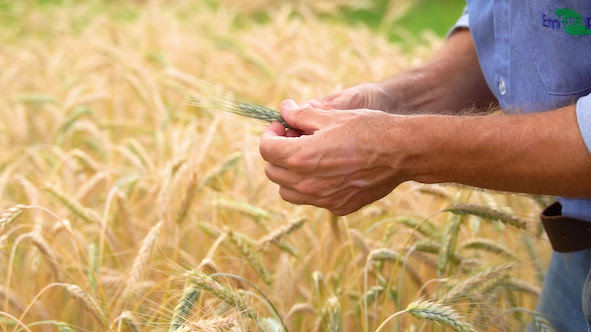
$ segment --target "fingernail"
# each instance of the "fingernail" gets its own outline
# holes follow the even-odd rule
[[[287,99],[282,102],[280,107],[283,109],[290,109],[297,108],[298,106],[293,100],[289,99]]]

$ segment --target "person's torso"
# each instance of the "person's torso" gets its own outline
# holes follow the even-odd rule
[[[502,109],[506,112],[519,112],[526,113],[546,111],[573,104],[580,98],[591,93],[591,0],[568,1],[564,0],[467,0],[468,6],[470,29],[474,39],[479,60],[488,85],[497,98]],[[563,213],[571,217],[591,221],[591,200],[559,198],[563,206]]]

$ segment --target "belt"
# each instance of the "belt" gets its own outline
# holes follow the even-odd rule
[[[561,214],[562,210],[560,203],[556,202],[548,207],[542,212],[541,217],[542,223],[551,243],[553,250],[559,252],[573,252],[591,248],[591,222],[584,221],[565,217]]]

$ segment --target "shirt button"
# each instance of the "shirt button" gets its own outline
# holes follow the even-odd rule
[[[498,88],[501,95],[505,95],[506,93],[506,86],[503,77],[500,77],[498,83]]]

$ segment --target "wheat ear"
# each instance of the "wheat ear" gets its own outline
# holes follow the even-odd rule
[[[57,261],[56,256],[51,248],[45,239],[39,233],[33,232],[31,235],[31,239],[33,243],[38,249],[47,259],[56,279],[58,282],[62,280],[61,270]]]
[[[127,290],[131,292],[133,288],[137,283],[139,281],[144,268],[147,264],[153,250],[156,244],[159,233],[163,223],[163,221],[160,221],[152,227],[142,242],[140,249],[136,258],[133,263],[131,268],[129,277],[127,281]]]
[[[107,326],[107,320],[105,315],[101,307],[97,304],[95,300],[85,292],[77,285],[71,284],[61,284],[70,294],[70,295],[81,303],[82,303],[86,310],[93,314],[97,319],[103,326]]]
[[[218,332],[233,331],[237,327],[237,323],[235,319],[231,318],[217,317],[218,318],[205,319],[201,319],[196,322],[189,322],[178,331],[185,332]]]
[[[449,206],[444,210],[459,215],[471,215],[508,224],[520,229],[525,229],[527,222],[517,217],[503,211],[485,206],[469,203],[457,203]]]
[[[181,327],[185,322],[200,294],[200,288],[193,284],[190,284],[185,288],[181,297],[178,302],[177,306],[175,307],[171,321],[171,325],[168,331],[175,331]]]
[[[185,194],[181,202],[176,218],[176,224],[180,224],[184,221],[193,202],[196,193],[197,185],[198,185],[196,172],[194,170],[190,172],[191,174],[190,179],[185,191]]]
[[[237,309],[242,316],[256,320],[257,316],[253,310],[241,296],[222,285],[209,276],[205,274],[195,271],[191,271],[187,273],[188,280],[198,288],[206,291],[218,298],[228,305]]]
[[[491,252],[510,259],[518,261],[519,259],[505,246],[489,239],[483,238],[476,238],[468,241],[464,243],[461,247],[461,249],[479,249]]]
[[[46,184],[44,188],[46,190],[52,195],[58,199],[63,204],[75,215],[79,217],[88,223],[101,225],[101,218],[94,211],[84,207],[77,201],[74,198],[70,197],[51,184]]]
[[[11,223],[17,219],[27,207],[27,206],[20,204],[10,208],[4,212],[0,215],[0,233]]]
[[[306,219],[300,218],[289,223],[277,229],[268,235],[258,241],[260,245],[266,246],[266,245],[278,243],[282,238],[288,235],[302,227],[307,221]]]
[[[285,121],[277,111],[242,98],[229,91],[202,80],[196,80],[200,95],[199,97],[191,97],[188,102],[189,105],[204,108],[213,109],[217,109],[239,115],[267,122],[277,121],[287,128],[292,128]]]
[[[478,288],[484,287],[485,288],[497,282],[505,276],[504,272],[516,266],[516,263],[509,264],[490,268],[484,270],[465,280],[453,288],[438,301],[444,303],[449,303],[454,301],[461,296]]]
[[[324,314],[326,317],[326,327],[329,332],[340,332],[343,330],[342,317],[342,312],[340,302],[336,296],[331,296],[327,301],[323,309]]]
[[[235,232],[229,231],[227,234],[227,238],[246,260],[249,264],[254,270],[263,280],[267,284],[269,285],[273,282],[269,273],[262,263],[260,256],[253,250],[252,246],[249,242],[244,235]]]
[[[417,318],[423,320],[431,321],[440,324],[444,324],[452,328],[457,332],[473,332],[474,328],[469,324],[458,314],[451,308],[443,305],[427,301],[417,301],[408,305],[408,307],[404,310]]]

